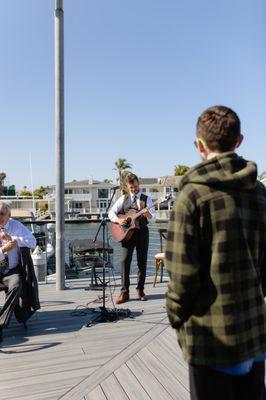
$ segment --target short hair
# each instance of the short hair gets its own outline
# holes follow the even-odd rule
[[[4,202],[0,201],[0,209],[5,209],[10,215],[11,213],[11,207],[9,203]]]
[[[134,182],[136,179],[139,183],[139,181],[138,177],[134,174],[133,173],[129,173],[126,175],[125,182],[126,184],[130,184]]]
[[[207,109],[202,113],[198,119],[197,124],[197,136],[203,139],[210,150],[224,152],[234,150],[238,139],[240,135],[240,120],[237,114],[231,109],[227,107],[223,106],[214,106]]]

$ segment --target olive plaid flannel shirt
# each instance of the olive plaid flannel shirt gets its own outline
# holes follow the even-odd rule
[[[266,294],[266,188],[257,181],[257,166],[231,152],[221,155],[194,167],[182,178],[180,185],[180,193],[176,201],[170,217],[166,250],[166,264],[170,277],[166,299],[167,310],[170,322],[177,331],[178,340],[187,362],[202,365],[222,366],[236,364],[266,352],[266,310],[264,298]]]

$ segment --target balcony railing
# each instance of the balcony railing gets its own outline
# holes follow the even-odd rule
[[[92,195],[90,194],[66,194],[65,196],[65,200],[72,201],[78,201],[76,202],[85,201],[91,201],[92,199]]]

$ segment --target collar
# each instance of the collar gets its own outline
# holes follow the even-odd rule
[[[135,196],[135,195],[130,192],[130,196],[131,200],[133,200]],[[140,191],[136,196],[137,199],[140,199],[141,193]]]
[[[10,223],[10,218],[9,218],[6,224],[2,227],[1,228],[1,229],[8,230]]]

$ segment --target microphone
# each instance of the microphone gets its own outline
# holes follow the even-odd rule
[[[120,185],[116,186],[115,186],[110,189],[116,190],[120,188]]]

